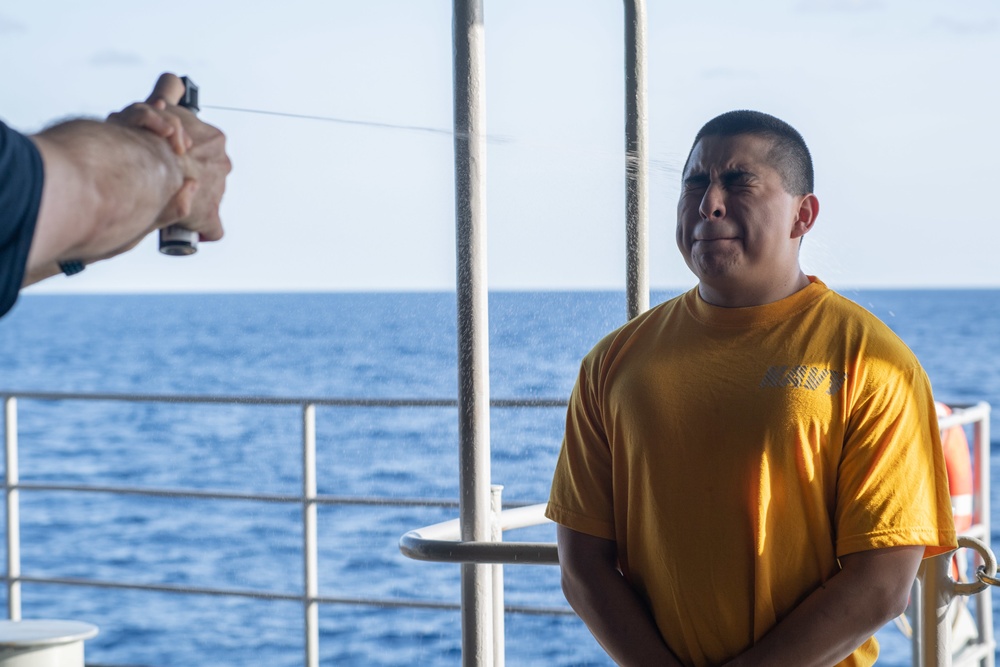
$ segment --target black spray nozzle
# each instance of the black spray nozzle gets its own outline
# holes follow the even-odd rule
[[[200,110],[198,99],[198,86],[186,76],[180,77],[185,86],[184,94],[178,105],[184,107],[196,112]]]

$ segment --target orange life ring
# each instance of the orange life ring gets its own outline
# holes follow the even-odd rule
[[[968,440],[963,427],[955,426],[941,432],[941,439],[947,471],[955,528],[960,533],[971,527],[973,519],[973,491],[972,468]],[[953,411],[942,403],[936,403],[938,417],[950,415]]]

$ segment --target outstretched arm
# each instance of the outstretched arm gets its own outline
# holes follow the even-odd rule
[[[162,75],[148,103],[131,106],[105,121],[75,120],[62,123],[31,137],[42,155],[45,177],[40,209],[23,284],[27,285],[59,272],[57,262],[72,259],[87,263],[114,256],[135,246],[150,231],[177,222],[200,233],[202,240],[217,240],[223,235],[218,210],[230,165],[225,149],[225,136],[217,129],[200,121],[187,110],[176,106],[184,86],[173,74]]]
[[[178,210],[170,210],[173,200],[184,184],[183,170],[166,140],[145,131],[91,120],[75,120],[60,124],[32,137],[42,157],[45,175],[41,202],[24,281],[26,285],[60,272],[56,262],[73,259],[89,263],[121,252],[154,228],[160,220],[180,217]]]
[[[924,546],[905,546],[870,550],[847,555],[841,558],[842,569],[825,584],[811,594],[752,648],[727,664],[727,667],[742,667],[772,665],[794,665],[804,667],[829,667],[843,660],[887,622],[901,613],[906,608],[908,596],[924,551]]]
[[[556,529],[563,590],[568,601],[609,655],[620,665],[682,667],[680,663],[665,644],[648,609],[618,570],[616,545],[614,541],[594,537],[559,525]]]

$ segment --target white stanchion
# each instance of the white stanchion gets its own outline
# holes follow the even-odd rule
[[[99,629],[94,625],[82,622],[58,620],[26,620],[16,621],[2,620],[0,624],[0,667],[84,667],[84,641],[97,635]]]

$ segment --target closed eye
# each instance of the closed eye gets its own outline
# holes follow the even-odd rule
[[[751,185],[757,180],[756,175],[748,171],[739,169],[735,169],[722,173],[721,178],[725,188],[736,187],[743,187]]]
[[[692,174],[684,179],[683,186],[685,191],[696,190],[701,190],[707,188],[710,180],[707,174]]]

